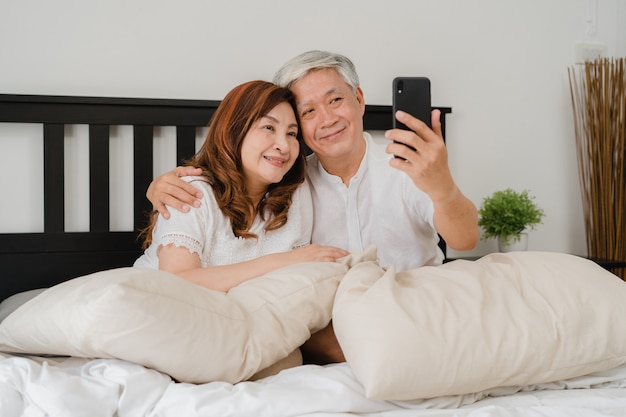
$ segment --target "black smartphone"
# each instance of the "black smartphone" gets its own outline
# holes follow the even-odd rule
[[[431,104],[431,97],[430,80],[426,77],[396,77],[393,81],[393,101],[392,112],[393,128],[408,129],[405,125],[397,121],[395,116],[396,110],[401,110],[412,115],[425,123],[431,128],[431,113],[432,109]]]

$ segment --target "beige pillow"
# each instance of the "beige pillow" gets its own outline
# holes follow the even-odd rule
[[[0,350],[15,352],[123,359],[165,372],[180,381],[199,383],[219,380],[233,383],[250,378],[256,373],[287,357],[310,337],[310,333],[326,326],[330,320],[334,295],[339,282],[355,258],[350,256],[342,263],[320,262],[304,263],[283,268],[235,287],[227,293],[209,290],[162,271],[132,268],[110,270],[71,280],[53,287],[21,306],[0,324]]]
[[[400,273],[391,268],[385,272],[374,262],[358,264],[346,274],[337,291],[333,314],[334,329],[345,356],[356,376],[365,386],[367,397],[375,399],[404,400],[470,393],[501,386],[520,386],[567,379],[614,367],[626,362],[626,282],[590,261],[573,255],[543,252],[514,252],[506,254],[492,254],[473,262],[458,260],[436,267],[424,267]]]

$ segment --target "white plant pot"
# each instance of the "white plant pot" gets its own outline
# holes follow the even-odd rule
[[[528,233],[521,233],[519,241],[513,238],[509,239],[509,244],[505,244],[501,238],[497,237],[498,248],[499,252],[526,251],[528,246]]]

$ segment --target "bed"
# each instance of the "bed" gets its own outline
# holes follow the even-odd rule
[[[254,356],[248,351],[224,350],[240,340],[233,330],[233,318],[211,313],[210,325],[226,333],[219,352],[192,352],[189,346],[216,343],[214,339],[202,342],[206,327],[180,328],[185,318],[197,317],[197,304],[182,317],[168,309],[172,292],[188,298],[200,297],[194,288],[181,288],[168,276],[157,277],[161,299],[141,305],[152,317],[139,317],[138,330],[121,335],[138,314],[137,304],[119,296],[119,287],[145,302],[146,280],[129,267],[142,252],[136,236],[151,208],[144,193],[153,177],[153,146],[155,129],[167,125],[176,136],[176,160],[180,163],[195,152],[196,141],[220,102],[192,100],[0,95],[0,129],[7,124],[35,124],[41,127],[43,150],[43,231],[0,233],[0,300],[13,311],[0,325],[0,402],[0,416],[28,415],[245,416],[618,416],[626,415],[626,310],[624,282],[588,260],[559,253],[494,254],[475,261],[455,260],[441,266],[401,272],[377,266],[375,248],[354,254],[337,267],[299,266],[266,279],[295,285],[270,301],[257,299],[264,282],[244,288],[232,297],[274,309],[254,310],[257,315],[294,312],[292,319],[267,328],[267,320],[240,337],[253,333],[262,350]],[[66,231],[64,136],[68,125],[88,125],[89,163],[89,226],[87,231]],[[114,126],[132,126],[133,225],[127,230],[112,230],[109,195],[110,182],[109,139]],[[348,362],[323,366],[278,364],[314,330],[323,326],[332,317]],[[391,107],[367,105],[364,120],[365,130],[380,131],[391,127]],[[83,334],[106,327],[112,316],[117,320],[103,337],[128,343],[101,353]],[[235,364],[229,373],[197,374],[198,360]],[[140,324],[163,324],[168,319],[172,337],[154,342],[155,327],[143,334]],[[9,339],[19,332],[26,338],[37,332],[44,347],[16,349],[18,342]],[[100,301],[85,290],[85,282],[98,289],[117,287]],[[176,331],[194,332],[194,339],[170,347]],[[276,340],[291,342],[280,353],[268,358],[266,352],[276,348]],[[420,319],[425,311],[443,318],[438,326]],[[63,329],[69,319],[80,323],[82,327]],[[406,326],[421,330],[398,336]],[[445,116],[451,113],[450,107],[441,107],[445,129]],[[216,303],[232,302],[209,293]],[[183,348],[187,361],[174,360]],[[236,363],[249,365],[245,372]],[[293,301],[296,291],[304,297]]]

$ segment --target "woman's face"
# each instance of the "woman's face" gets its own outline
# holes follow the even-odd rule
[[[247,189],[252,193],[264,193],[270,184],[280,182],[284,176],[294,164],[299,154],[300,145],[297,137],[298,127],[295,115],[289,103],[283,102],[272,109],[264,116],[255,122],[244,138],[241,150],[244,175]]]

